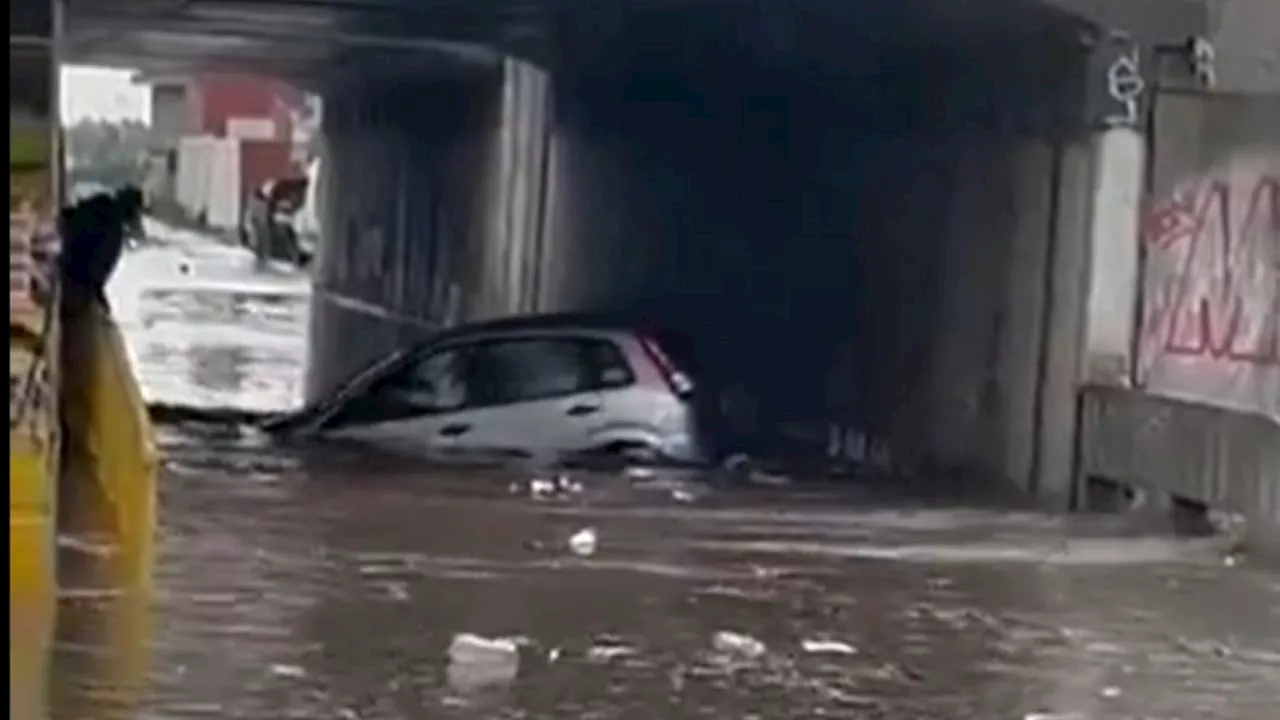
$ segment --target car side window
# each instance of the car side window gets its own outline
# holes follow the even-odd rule
[[[614,389],[628,386],[634,382],[634,376],[621,350],[612,342],[603,339],[583,338],[578,341],[588,370],[591,389]]]
[[[389,378],[377,394],[388,398],[394,404],[400,404],[424,412],[446,412],[462,408],[467,403],[467,388],[464,371],[463,354],[459,349],[450,348],[431,353],[419,360],[410,364]]]
[[[474,346],[472,360],[472,381],[477,405],[495,405],[528,401],[572,394],[590,389],[592,384],[589,370],[578,341],[572,338],[522,338],[484,342]]]

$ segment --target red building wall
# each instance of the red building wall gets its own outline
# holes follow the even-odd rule
[[[302,102],[301,94],[286,84],[266,79],[242,76],[204,74],[192,79],[189,99],[196,133],[223,137],[227,135],[228,121],[234,118],[269,119],[275,128],[272,140],[256,139],[241,141],[240,180],[245,193],[269,180],[299,174],[303,171],[291,161],[293,129],[290,109]]]
[[[297,92],[286,84],[266,79],[229,75],[204,75],[196,76],[190,87],[192,108],[196,116],[196,132],[225,137],[229,118],[260,118],[272,120],[275,126],[275,140],[289,141],[292,137],[292,119],[289,109],[299,101]]]
[[[240,185],[244,192],[249,192],[260,187],[269,180],[302,175],[303,169],[296,167],[291,157],[291,144],[274,141],[259,141],[245,140],[240,143]]]

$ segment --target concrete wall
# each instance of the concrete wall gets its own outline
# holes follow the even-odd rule
[[[151,87],[151,137],[154,149],[168,151],[176,149],[179,139],[193,130],[193,119],[188,103],[188,90],[186,82],[155,83]]]
[[[472,77],[368,82],[331,89],[325,96],[321,141],[326,167],[319,212],[324,235],[317,261],[307,395],[317,397],[380,354],[461,315],[466,273],[477,265],[470,259],[474,252],[482,251],[493,217],[485,212],[483,191],[492,167],[485,158],[494,154],[500,129],[502,74],[496,71]]]
[[[1280,27],[1280,4],[1269,0],[1041,0],[1047,4],[1087,20],[1101,28],[1113,30],[1131,36],[1149,49],[1162,45],[1171,48],[1190,36],[1197,35],[1210,41],[1216,49],[1217,89],[1231,92],[1280,93],[1280,46],[1275,28]],[[1169,68],[1182,64],[1180,60],[1168,56],[1158,63]]]
[[[1145,392],[1092,385],[1082,392],[1080,473],[1086,478],[1103,478],[1240,514],[1246,518],[1249,544],[1273,555],[1280,552],[1280,424],[1260,414],[1234,411],[1199,402],[1180,400]]]
[[[1156,107],[1152,143],[1151,200],[1141,235],[1145,260],[1142,291],[1139,384],[1151,391],[1280,418],[1280,96],[1247,96],[1184,92],[1161,94]]]
[[[1055,239],[1082,234],[1056,221],[1065,178],[1078,185],[1087,177],[1065,171],[1067,147],[1077,144],[1064,117],[1083,59],[1073,39],[1051,48],[1039,37],[1034,46],[1015,43],[880,57],[876,72],[817,78],[729,52],[688,67],[634,67],[552,78],[517,63],[474,78],[340,88],[327,95],[324,134],[331,163],[317,288],[309,394],[319,395],[377,354],[449,321],[530,310],[631,309],[699,336],[712,364],[731,368],[761,399],[763,415],[776,420],[819,422],[833,414],[890,444],[904,460],[936,463],[1029,484],[1039,465],[1040,435],[1045,432],[1045,340],[1052,293],[1075,292],[1080,262],[1066,281],[1054,277]],[[1057,345],[1069,356],[1077,351],[1078,338],[1061,332]],[[1052,425],[1068,433],[1070,422],[1058,416]]]
[[[1209,37],[1218,49],[1217,68],[1218,90],[1260,94],[1280,94],[1280,29],[1280,3],[1263,0],[1230,0],[1225,2],[1207,2]]]

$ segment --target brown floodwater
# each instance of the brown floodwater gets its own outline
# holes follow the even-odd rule
[[[163,476],[155,587],[142,605],[102,587],[70,588],[53,668],[54,719],[427,719],[616,720],[879,718],[887,720],[1262,720],[1280,707],[1280,575],[1225,557],[1222,541],[1140,534],[1115,517],[1060,518],[1026,511],[929,503],[885,483],[738,489],[682,477],[575,476],[570,490],[543,495],[530,490],[530,471],[427,468],[343,446],[280,447],[235,426],[162,427]],[[211,406],[269,410],[296,402],[306,299],[287,277],[235,281],[236,251],[175,241],[127,259],[124,277],[156,277],[168,262],[195,283],[189,289],[117,284],[118,305],[149,395],[163,403],[192,397]]]

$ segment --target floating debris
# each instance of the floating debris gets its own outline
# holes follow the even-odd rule
[[[593,555],[597,551],[598,541],[596,530],[592,528],[585,528],[575,533],[569,538],[568,543],[569,549],[576,555],[580,557],[585,557]]]
[[[847,643],[833,640],[819,639],[806,639],[802,641],[802,648],[806,653],[817,654],[827,654],[854,655],[858,654],[858,650],[853,646]]]
[[[672,490],[671,497],[675,502],[686,504],[692,503],[697,500],[697,496],[693,493],[686,489],[677,488]]]
[[[515,494],[525,494],[536,500],[545,500],[560,499],[583,493],[584,487],[581,482],[564,473],[551,476],[534,476],[524,483],[513,482],[510,487],[510,493]]]
[[[456,691],[465,693],[508,684],[516,679],[520,663],[519,651],[521,643],[518,639],[505,637],[487,638],[470,633],[459,633],[454,636],[449,647],[447,673],[448,684]]]
[[[529,491],[532,496],[536,498],[540,498],[551,497],[556,493],[557,485],[555,481],[551,479],[541,478],[534,478],[529,481]]]
[[[302,666],[286,664],[274,664],[270,666],[271,674],[277,677],[298,679],[306,677],[306,671]]]
[[[606,662],[615,658],[631,656],[636,654],[636,649],[622,644],[602,643],[594,645],[586,651],[585,656],[587,660],[598,662]]]
[[[763,642],[749,635],[728,631],[719,631],[714,634],[712,641],[712,646],[715,651],[727,655],[732,655],[750,659],[756,659],[766,654],[767,648]]]

